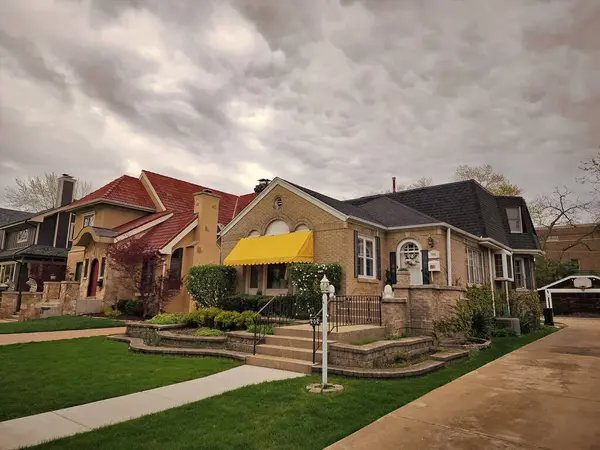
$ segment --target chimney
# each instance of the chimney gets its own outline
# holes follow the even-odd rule
[[[64,206],[70,204],[74,200],[75,190],[75,186],[76,180],[68,174],[62,174],[62,176],[58,178],[58,184],[57,197],[55,202],[55,206],[58,207]]]
[[[263,178],[258,180],[259,184],[256,185],[254,189],[255,194],[257,195],[259,194],[267,187],[271,180]]]
[[[392,178],[392,190],[395,194],[396,190],[396,178],[394,175]]]
[[[217,243],[219,205],[220,198],[209,189],[205,189],[202,191],[194,194],[194,212],[197,216],[197,224],[195,232],[194,243],[193,265],[216,264],[220,264],[220,252]]]

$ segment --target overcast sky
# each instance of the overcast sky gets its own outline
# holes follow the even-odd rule
[[[143,168],[234,193],[251,192],[257,178],[278,176],[343,199],[390,188],[392,174],[402,183],[430,175],[436,183],[449,181],[457,164],[491,164],[524,189],[527,196],[548,192],[558,183],[573,184],[580,160],[593,156],[600,144],[600,1],[586,0],[357,1],[295,0],[216,1],[0,0],[0,205],[3,201],[4,189],[16,177],[53,171],[92,181],[96,188],[124,173],[137,176]]]

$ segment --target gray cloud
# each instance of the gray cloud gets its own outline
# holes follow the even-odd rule
[[[558,1],[504,1],[501,6],[475,0],[455,2],[339,1],[334,0],[197,2],[75,0],[26,2],[6,0],[0,6],[0,78],[3,88],[0,116],[0,185],[9,184],[13,178],[53,170],[92,180],[97,187],[124,172],[136,175],[142,167],[232,192],[249,192],[258,177],[278,175],[333,195],[349,197],[388,188],[392,174],[405,183],[429,175],[437,182],[447,182],[458,164],[491,164],[532,195],[549,192],[556,183],[573,184],[579,161],[596,153],[600,140],[600,32],[595,25],[600,19],[600,4],[584,0]]]

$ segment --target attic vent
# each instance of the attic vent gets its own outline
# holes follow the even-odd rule
[[[273,208],[278,211],[279,210],[281,209],[283,205],[283,201],[281,197],[277,196],[278,197],[275,197],[273,204]]]

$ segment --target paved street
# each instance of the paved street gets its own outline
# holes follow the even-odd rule
[[[573,450],[600,449],[600,319],[558,318],[569,327],[505,356],[438,389],[391,413],[328,448],[334,450],[359,449],[540,449]]]
[[[125,327],[114,327],[112,328],[91,329],[81,330],[60,331],[46,332],[18,333],[10,334],[0,334],[0,345],[7,345],[21,343],[38,342],[68,339],[119,334],[125,333],[126,329]]]

